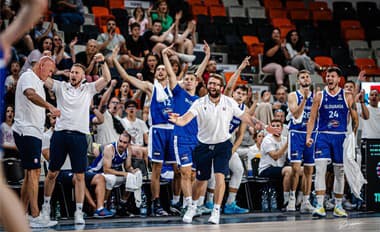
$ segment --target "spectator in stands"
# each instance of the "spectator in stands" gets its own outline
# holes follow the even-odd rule
[[[126,55],[127,52],[125,44],[125,40],[124,36],[116,32],[117,25],[115,19],[111,17],[107,20],[106,24],[107,26],[107,31],[103,33],[100,34],[97,38],[98,45],[99,51],[103,53],[103,54],[106,58],[107,64],[111,67],[113,67],[113,63],[111,59],[112,51],[116,46],[120,46],[120,50],[121,52],[118,57],[118,61],[126,68],[130,65],[132,61],[128,55]]]
[[[261,153],[261,145],[264,138],[265,137],[264,130],[258,130],[253,133],[252,138],[254,139],[255,143],[255,144],[250,147],[249,146],[249,150],[247,154],[246,166],[247,168],[247,175],[250,176],[257,175],[257,173],[253,173],[252,160],[255,158],[259,158],[260,160],[262,156]]]
[[[289,166],[285,166],[287,150],[288,146],[287,138],[282,136],[280,131],[280,133],[269,134],[265,136],[261,145],[261,157],[259,165],[259,175],[263,177],[267,177],[277,179],[282,179],[284,194],[284,205],[288,202],[289,198],[290,184],[292,173],[292,168]],[[271,122],[271,126],[274,128],[278,128],[282,131],[283,126],[280,120],[274,119]]]
[[[20,75],[20,68],[21,70],[20,63],[17,61],[12,61],[10,67],[10,75],[6,77],[5,82],[6,91],[10,91],[11,89],[15,89]]]
[[[305,45],[305,44],[298,32],[296,30],[292,30],[287,33],[286,40],[286,48],[290,58],[290,64],[294,67],[299,70],[305,69],[307,70],[312,74],[317,70],[321,70],[321,66],[311,60],[311,58],[307,55],[308,49]]]
[[[291,66],[287,65],[287,62],[290,58],[289,54],[285,46],[285,41],[282,41],[280,37],[280,29],[275,27],[272,31],[271,39],[267,40],[264,44],[264,53],[263,60],[262,64],[263,66],[262,70],[265,72],[274,74],[276,81],[277,85],[280,86],[284,85],[284,79],[286,74],[294,74],[298,72],[298,70]]]
[[[287,97],[288,93],[286,88],[282,86],[279,86],[276,91],[275,97],[274,95],[276,101],[274,102],[272,107],[274,112],[279,109],[281,109],[285,114],[285,118],[287,115],[288,110]]]
[[[281,121],[283,125],[282,136],[287,137],[288,135],[288,126],[289,125],[285,124],[286,115],[285,117],[285,113],[282,109],[278,109],[274,111],[274,116],[273,118]]]
[[[86,67],[85,73],[86,75],[86,79],[88,82],[92,82],[97,80],[99,78],[98,73],[98,66],[96,65],[95,56],[98,52],[98,43],[95,39],[91,39],[87,42],[85,51],[80,52],[75,55],[75,58],[74,63],[79,63]]]
[[[158,55],[154,53],[150,53],[144,57],[143,68],[141,73],[144,81],[148,81],[152,83],[153,83],[154,78],[154,74],[156,67],[159,63],[160,59]]]
[[[70,53],[71,54],[67,54],[65,51],[66,46],[62,39],[58,34],[54,34],[53,39],[53,44],[54,48],[53,51],[53,57],[54,55],[56,61],[57,69],[62,70],[67,70],[67,78],[69,75],[68,71],[69,71],[73,63],[72,57],[75,57],[74,45],[76,44],[78,40],[76,36],[74,38],[69,45]]]
[[[18,154],[18,152],[13,135],[12,126],[14,122],[14,106],[10,105],[9,105],[4,109],[6,109],[5,114],[5,120],[1,125],[1,132],[2,136],[1,137],[2,139],[1,144],[3,148],[5,154],[4,157],[11,156],[16,157],[14,158],[19,158],[17,154]]]
[[[146,31],[143,36],[146,42],[149,50],[153,52],[153,53],[160,54],[163,49],[167,47],[166,42],[167,39],[169,43],[173,41],[173,39],[169,37],[169,33],[170,35],[175,26],[176,25],[172,25],[169,29],[164,32],[162,32],[162,21],[157,19],[152,22],[152,25],[151,30]]]
[[[28,55],[27,59],[24,64],[21,70],[20,74],[24,73],[28,69],[32,68],[37,61],[43,56],[43,52],[45,51],[49,51],[51,52],[50,56],[53,53],[54,47],[52,38],[48,37],[44,37],[42,38],[41,38],[37,49],[35,49]],[[51,57],[54,59],[55,59],[55,57]]]
[[[364,117],[363,118],[363,113],[364,111],[363,106],[359,108],[359,112],[358,112],[363,120],[360,121],[361,126],[362,130],[362,139],[374,139],[379,138],[380,132],[380,123],[379,125],[380,117],[380,113],[379,100],[380,102],[379,90],[375,89],[374,89],[370,91],[368,99],[369,99],[368,112],[369,110],[369,117],[366,121]],[[363,98],[360,103],[361,103],[365,102]]]
[[[31,35],[32,33],[32,37],[36,43],[38,43],[40,39],[47,36],[52,38],[53,37],[53,33],[54,19],[52,16],[48,27],[47,28],[43,27],[44,19],[44,17],[40,17],[40,19],[32,30]]]
[[[56,6],[55,12],[54,10],[56,20],[58,25],[67,25],[71,24],[82,25],[84,22],[84,11],[83,4],[82,0],[61,0],[54,2],[53,0],[53,4],[55,2]]]
[[[255,117],[259,120],[265,123],[265,124],[269,124],[273,118],[272,104],[270,103],[271,97],[272,96],[269,90],[263,90],[261,93],[261,102],[258,103],[255,112]]]
[[[174,37],[174,41],[176,45],[176,50],[181,53],[189,54],[193,54],[193,50],[196,42],[195,41],[195,36],[196,24],[194,20],[189,22],[188,23],[187,27],[183,33],[179,35],[179,29],[180,21],[182,17],[182,11],[179,11],[175,16],[175,26],[173,32]],[[187,37],[190,36],[193,38],[191,40]]]
[[[133,15],[129,20],[128,26],[130,27],[129,33],[132,34],[132,30],[131,25],[134,23],[138,23],[140,26],[139,31],[140,29],[140,35],[142,36],[145,32],[145,31],[149,29],[149,20],[145,17],[145,13],[144,9],[140,6],[139,6],[135,8],[133,12]]]
[[[161,32],[165,32],[168,31],[174,22],[172,17],[169,14],[169,12],[167,2],[166,0],[161,0],[157,1],[157,6],[156,10],[153,10],[149,9],[148,12],[148,17],[150,17],[153,23],[156,20],[160,20],[162,23],[162,28]]]
[[[137,69],[141,69],[143,64],[144,58],[149,52],[143,37],[141,36],[140,35],[140,27],[141,27],[139,23],[135,22],[130,25],[130,28],[131,34],[126,37],[126,43],[127,51],[129,56],[132,60],[133,61],[130,67],[131,68]]]

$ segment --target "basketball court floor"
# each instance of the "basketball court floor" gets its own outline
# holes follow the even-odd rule
[[[136,232],[143,231],[186,232],[195,231],[199,232],[202,231],[219,232],[250,231],[268,232],[273,231],[277,232],[286,231],[319,232],[342,232],[375,231],[380,231],[380,213],[368,212],[351,212],[348,218],[339,219],[332,216],[332,212],[328,212],[328,216],[322,219],[314,218],[309,215],[301,215],[298,213],[290,213],[280,212],[264,213],[259,212],[241,215],[222,215],[221,220],[221,224],[217,225],[207,224],[208,215],[195,218],[192,224],[186,224],[182,223],[181,218],[172,216],[166,217],[149,217],[145,218],[135,217],[132,218],[128,217],[105,219],[95,219],[87,218],[85,226],[75,226],[71,219],[60,220],[58,225],[52,228],[46,229],[33,229],[33,231],[94,231],[105,232],[112,231],[116,232],[127,231],[132,231]],[[1,227],[0,231],[3,231]]]

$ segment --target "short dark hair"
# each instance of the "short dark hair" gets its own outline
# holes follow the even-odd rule
[[[248,87],[246,85],[240,84],[241,85],[237,85],[234,89],[235,92],[237,89],[240,89],[245,92],[248,92]]]
[[[330,68],[329,66],[326,72],[329,73],[336,72],[340,78],[341,75],[342,77],[342,73],[341,69],[335,66],[331,66]]]
[[[130,29],[131,31],[136,27],[141,28],[140,24],[136,22],[135,22],[130,25]]]
[[[156,23],[160,23],[162,26],[162,20],[156,19],[152,21],[152,25],[154,25]]]
[[[354,85],[355,88],[356,84],[354,81],[350,80],[349,80],[344,83],[346,84],[350,84],[350,83]]]
[[[271,122],[271,124],[276,122],[281,123],[281,126],[283,124],[281,120],[277,119],[272,119]]]
[[[129,100],[125,102],[124,107],[126,108],[131,105],[135,106],[137,109],[138,105],[137,102],[133,100]]]

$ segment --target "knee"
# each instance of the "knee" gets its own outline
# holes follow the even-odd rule
[[[78,183],[84,182],[84,174],[82,173],[78,174],[77,172],[75,175],[74,173],[74,180],[77,184]]]
[[[46,177],[49,181],[53,181],[57,178],[58,174],[58,172],[56,172],[48,171],[48,173]]]

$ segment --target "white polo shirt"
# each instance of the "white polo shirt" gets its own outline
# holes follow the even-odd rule
[[[61,112],[61,116],[57,118],[55,129],[56,131],[67,130],[71,130],[80,132],[86,134],[90,134],[89,127],[89,108],[93,97],[97,92],[95,86],[95,82],[82,84],[78,88],[74,88],[70,83],[58,81],[54,80],[54,82],[52,90],[55,92],[57,100],[57,107]]]
[[[45,109],[42,107],[36,105],[29,100],[27,98],[24,94],[25,89],[34,89],[36,93],[43,99],[46,100],[45,92],[43,87],[44,83],[31,69],[29,69],[22,74],[19,80],[16,88],[15,99],[15,121],[13,125],[12,129],[20,135],[32,136],[38,138],[42,140],[44,128],[45,118]]]
[[[244,112],[239,107],[235,100],[222,94],[219,102],[216,106],[213,102],[211,102],[208,95],[198,99],[193,103],[189,110],[197,119],[198,127],[198,134],[197,136],[199,141],[206,144],[214,144],[224,142],[230,139],[231,135],[229,132],[230,123],[233,117],[233,116],[240,117]]]

